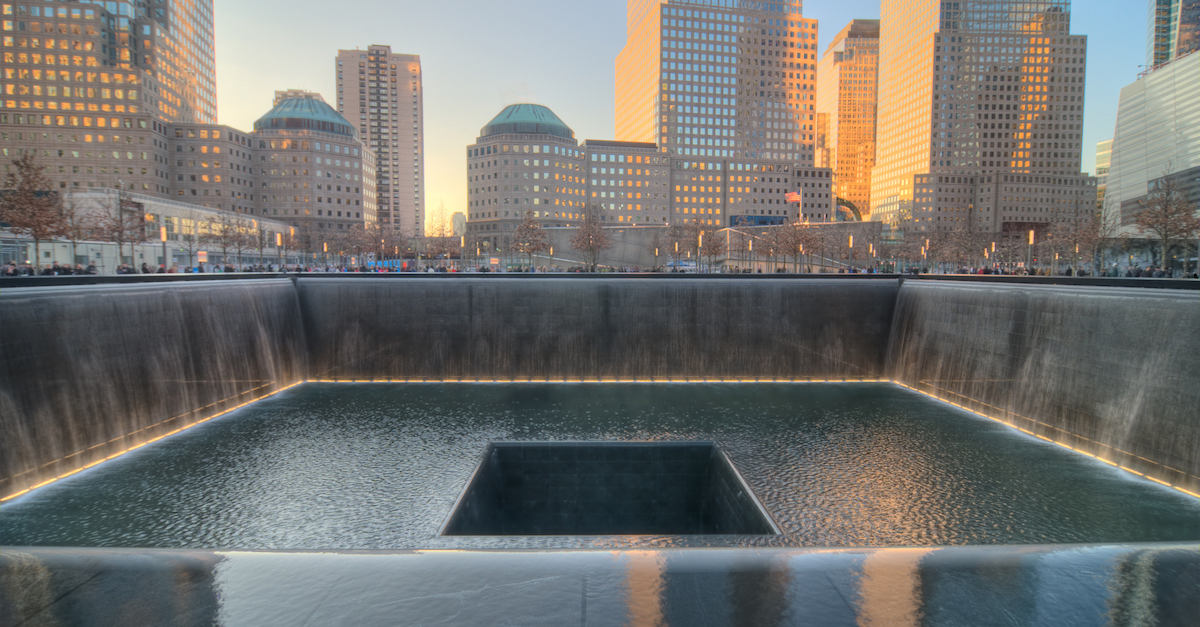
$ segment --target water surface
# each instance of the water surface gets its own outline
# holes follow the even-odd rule
[[[851,547],[1166,541],[1200,540],[1200,504],[1197,500],[889,384],[306,384],[4,504],[0,512],[0,545],[240,548],[244,549],[563,548],[702,546],[806,546]],[[776,536],[440,537],[438,533],[490,440],[712,440],[722,447],[784,534]]]

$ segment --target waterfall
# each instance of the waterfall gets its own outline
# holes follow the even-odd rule
[[[307,357],[293,282],[280,280],[5,289],[0,297],[0,484],[0,495],[16,492],[257,397],[302,379]]]
[[[1173,484],[1190,486],[1195,491],[1200,473],[1200,353],[1200,311],[1194,291],[905,281],[900,290],[888,358],[890,377],[914,387],[1078,449],[1117,462]]]

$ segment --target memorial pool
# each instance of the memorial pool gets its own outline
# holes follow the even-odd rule
[[[720,547],[867,547],[1195,541],[1200,535],[1200,504],[1185,495],[889,383],[681,383],[333,384],[307,383],[5,503],[0,514],[0,545],[244,549],[520,549]],[[490,442],[511,441],[712,441],[728,456],[780,531],[778,535],[444,536],[438,533]]]

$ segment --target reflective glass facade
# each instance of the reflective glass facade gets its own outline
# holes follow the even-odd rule
[[[875,159],[875,131],[878,66],[879,20],[855,20],[836,35],[818,63],[817,119],[817,165],[832,168],[834,172],[834,186],[837,197],[848,200],[865,213],[870,208],[870,177]]]
[[[871,181],[871,218],[924,231],[979,230],[992,232],[1021,229],[1058,220],[1063,206],[1074,206],[1077,187],[1093,187],[1080,173],[1086,37],[1069,33],[1070,3],[1064,0],[1017,2],[994,0],[961,2],[886,0],[882,3],[876,162]],[[1062,190],[1067,197],[1042,203],[1025,203],[1028,191],[1009,197],[995,183],[1014,180]],[[989,192],[958,193],[930,192],[928,186],[951,179],[958,184],[983,185]]]
[[[94,121],[98,114],[151,114],[161,122],[216,123],[215,54],[211,0],[85,1],[74,3],[26,0],[0,4],[0,32],[4,71],[0,109],[49,114],[51,126],[84,126],[82,117]],[[75,124],[64,111],[77,112]]]
[[[1148,0],[1149,15],[1148,20],[1147,48],[1146,67],[1153,67],[1200,48],[1200,0]]]

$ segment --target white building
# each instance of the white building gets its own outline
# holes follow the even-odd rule
[[[1133,222],[1139,207],[1138,201],[1144,199],[1152,185],[1167,176],[1178,180],[1180,190],[1195,205],[1200,195],[1200,53],[1191,53],[1146,72],[1134,82],[1121,90],[1110,164],[1106,184],[1104,210],[1107,219],[1119,220],[1127,235],[1137,235]]]

